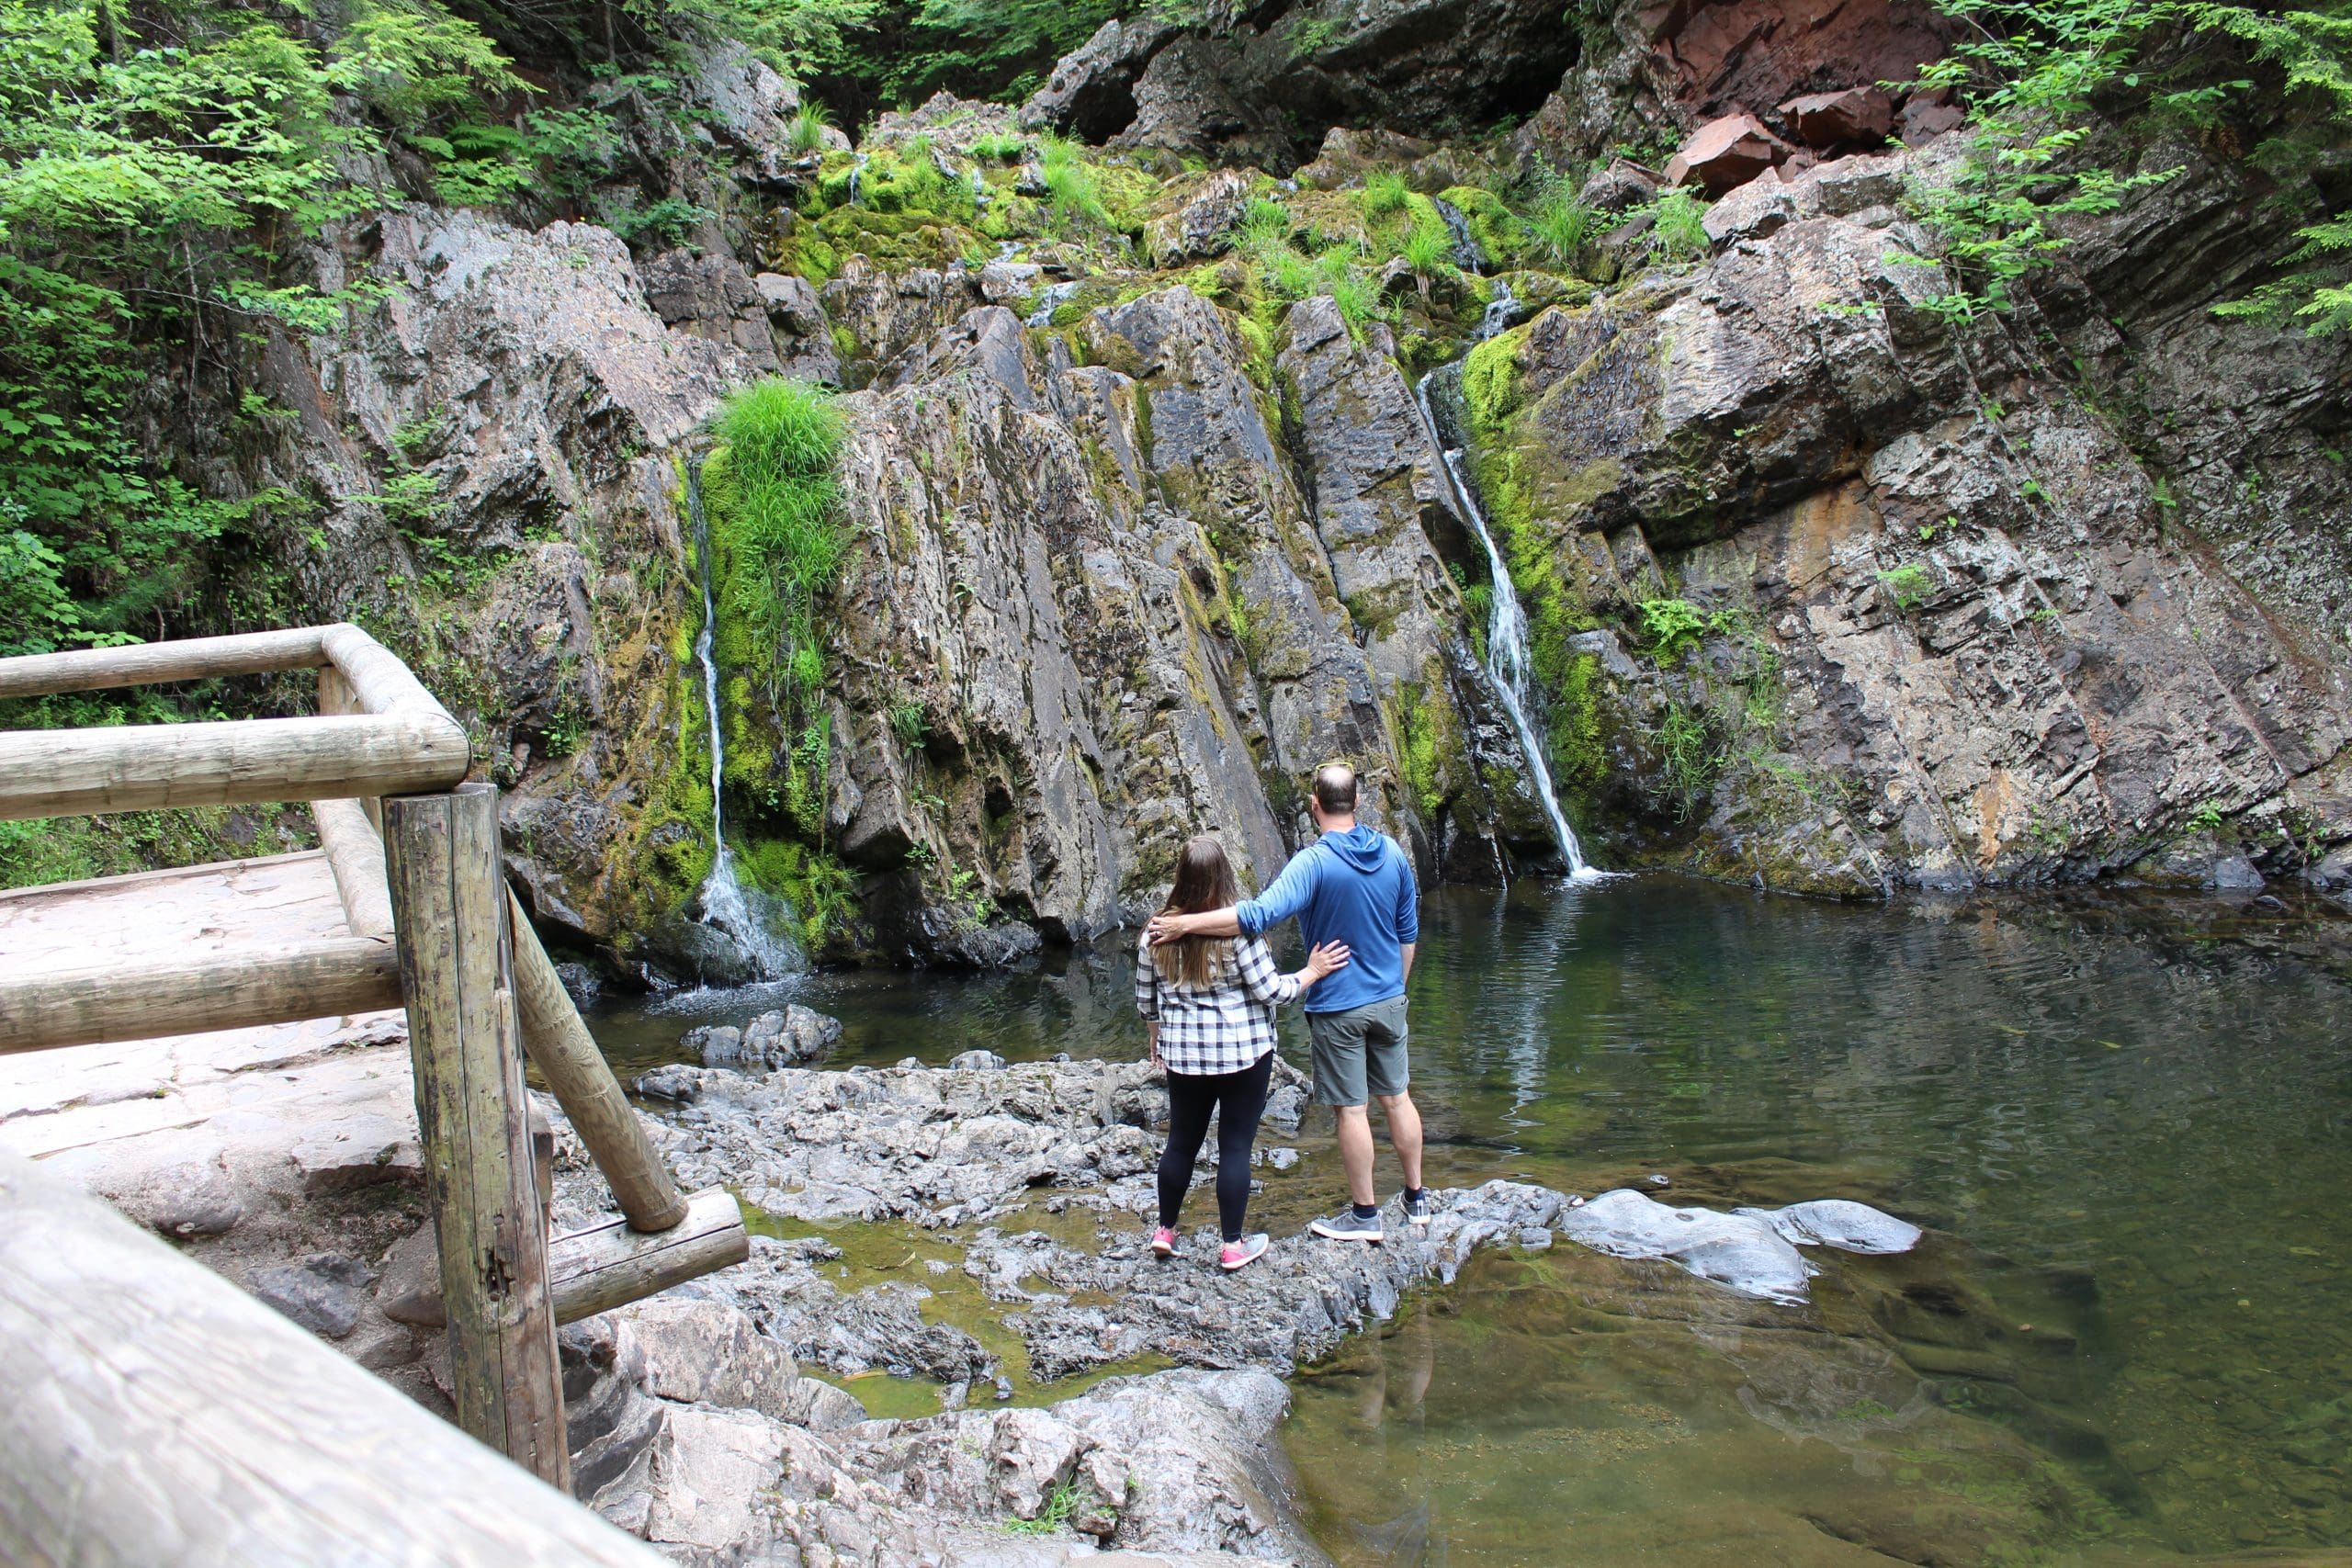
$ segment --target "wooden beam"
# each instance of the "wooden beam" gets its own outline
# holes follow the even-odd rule
[[[317,673],[317,713],[322,716],[356,715],[364,711],[356,694],[339,670],[330,663],[322,667]],[[380,840],[382,829],[379,796],[363,796],[356,799],[373,831]]]
[[[686,1202],[645,1133],[643,1125],[577,1011],[523,909],[509,890],[509,922],[513,935],[514,974],[526,1049],[572,1122],[635,1230],[657,1233],[677,1224],[686,1215]]]
[[[0,1562],[134,1568],[161,1564],[269,1564],[302,1568],[355,1563],[430,1563],[462,1568],[664,1568],[662,1556],[435,1416],[345,1357],[60,1177],[0,1149]]]
[[[323,652],[345,682],[365,712],[379,715],[408,712],[449,718],[447,711],[400,660],[356,626],[339,624],[322,628],[321,638]]]
[[[748,1237],[737,1200],[723,1188],[710,1188],[685,1199],[686,1218],[667,1231],[650,1235],[633,1230],[624,1219],[614,1219],[553,1238],[548,1247],[551,1293],[557,1323],[565,1325],[659,1292],[673,1286],[747,1259]],[[386,1306],[394,1320],[426,1328],[442,1326],[445,1321],[439,1294],[427,1292],[404,1296]]]
[[[373,938],[389,938],[393,929],[382,840],[357,799],[312,800],[311,810],[346,919],[354,934]]]
[[[410,712],[378,716],[335,716],[63,730],[0,732],[0,820],[235,803],[369,795],[448,789],[463,779],[471,760],[464,730],[447,716]]]
[[[565,1324],[653,1294],[671,1286],[747,1259],[748,1236],[737,1200],[722,1188],[710,1188],[684,1200],[685,1217],[666,1231],[649,1235],[633,1230],[625,1220],[613,1220],[562,1235],[549,1245],[549,1268],[558,1321]]]
[[[231,964],[210,956],[161,961],[117,962],[22,977],[0,964],[0,1055],[58,1047],[151,1038],[367,1011],[401,1005],[401,992],[394,945],[386,939],[325,936]]]
[[[322,626],[0,659],[0,699],[309,668],[327,662]]]
[[[499,863],[496,790],[470,784],[450,794],[388,798],[384,803],[387,852],[430,1207],[437,1227],[442,1293],[447,1309],[454,1398],[460,1425],[555,1485],[567,1485],[569,1468],[544,1230],[533,1174],[512,991],[505,985],[503,945],[506,903]]]

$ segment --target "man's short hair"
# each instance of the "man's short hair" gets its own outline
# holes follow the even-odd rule
[[[1315,775],[1313,788],[1317,806],[1327,814],[1353,814],[1357,804],[1357,778],[1352,769],[1342,763],[1332,763],[1320,768]]]

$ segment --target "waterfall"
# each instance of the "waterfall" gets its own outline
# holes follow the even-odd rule
[[[864,152],[856,153],[848,177],[847,189],[849,203],[853,208],[861,205],[862,175],[870,155]]]
[[[1435,371],[1424,375],[1416,385],[1417,400],[1460,513],[1485,550],[1490,572],[1490,609],[1486,667],[1498,699],[1524,754],[1530,775],[1571,877],[1599,874],[1588,867],[1577,838],[1557,802],[1542,742],[1528,715],[1530,662],[1526,619],[1504,558],[1490,531],[1465,468],[1464,450],[1447,446],[1429,391]]]
[[[756,979],[778,979],[801,968],[801,955],[786,942],[779,941],[753,913],[735,873],[732,854],[723,832],[723,775],[724,755],[718,675],[713,652],[716,615],[709,530],[699,482],[701,459],[690,459],[686,471],[686,501],[694,532],[704,612],[703,623],[692,648],[704,675],[713,800],[712,835],[715,847],[713,864],[700,893],[703,924],[728,940]]]
[[[1521,304],[1505,280],[1498,278],[1494,281],[1492,298],[1484,310],[1475,341],[1483,342],[1497,335],[1514,324],[1521,310]]]
[[[1450,202],[1432,197],[1432,204],[1447,228],[1451,236],[1455,265],[1463,271],[1484,275],[1489,264],[1482,247],[1470,228],[1465,215]]]

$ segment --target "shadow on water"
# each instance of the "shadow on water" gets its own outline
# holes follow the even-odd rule
[[[2256,1548],[2342,1563],[2352,1540],[2352,1068],[2346,987],[2323,965],[2206,907],[1959,900],[1861,907],[1765,898],[1713,885],[1657,878],[1430,896],[1412,994],[1414,1088],[1435,1133],[1434,1181],[1521,1175],[1585,1193],[1663,1174],[1677,1200],[1717,1206],[1841,1195],[1877,1203],[1931,1228],[1916,1256],[1826,1258],[1806,1308],[1742,1302],[1669,1269],[1575,1249],[1481,1255],[1456,1283],[1301,1377],[1288,1440],[1320,1540],[1344,1563],[2164,1562]],[[1012,1058],[1136,1055],[1126,953],[1117,947],[1016,976],[810,976],[796,995],[845,1021],[847,1061],[937,1060],[978,1044]],[[673,1057],[680,1020],[609,1013],[597,1027],[619,1059]],[[1310,1124],[1303,1184],[1337,1182],[1325,1125]],[[1294,1018],[1284,1051],[1305,1060]]]

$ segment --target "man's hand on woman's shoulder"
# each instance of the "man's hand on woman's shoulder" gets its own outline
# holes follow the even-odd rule
[[[1185,928],[1189,917],[1164,911],[1152,917],[1147,928],[1152,945],[1163,945],[1190,934]]]

